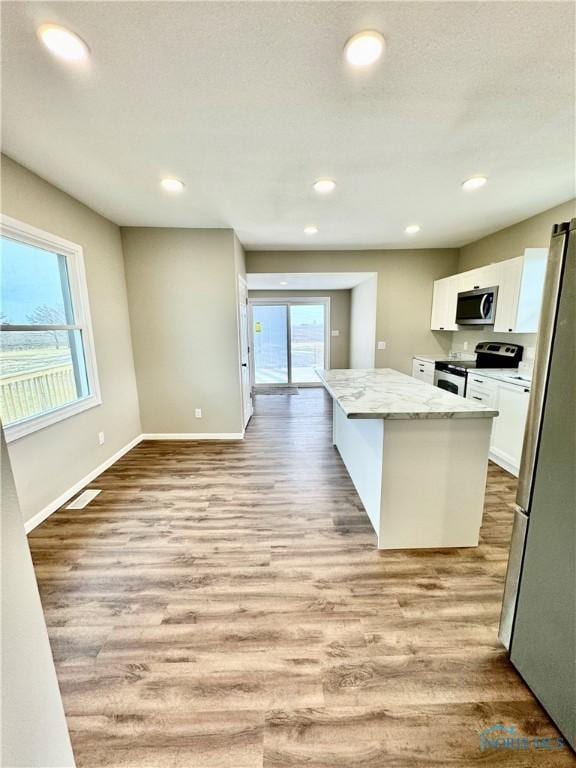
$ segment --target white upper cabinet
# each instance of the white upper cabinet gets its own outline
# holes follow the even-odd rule
[[[461,329],[455,322],[457,298],[458,293],[485,288],[498,287],[494,331],[508,333],[537,333],[541,307],[548,250],[544,248],[530,248],[525,250],[524,255],[438,280],[434,282],[431,326],[432,330],[456,331]]]
[[[500,264],[492,264],[465,272],[458,275],[458,291],[463,292],[497,286],[499,282]]]
[[[516,319],[520,286],[522,275],[523,257],[517,257],[500,263],[500,280],[496,306],[496,313],[495,317],[494,330],[500,332],[514,332],[516,324]]]
[[[542,299],[548,252],[545,248],[526,249],[523,256],[500,263],[501,271],[501,277],[497,302],[494,330],[498,332],[519,333],[536,333],[538,328]]]
[[[459,288],[459,274],[434,281],[434,283],[431,323],[431,330],[443,330],[448,331],[459,330],[455,321],[456,315],[456,309],[457,295]]]

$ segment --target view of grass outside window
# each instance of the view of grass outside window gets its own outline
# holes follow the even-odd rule
[[[0,388],[0,413],[5,426],[49,412],[86,397],[90,394],[85,361],[82,331],[75,323],[66,256],[3,237],[1,241]]]
[[[319,381],[315,369],[325,367],[325,304],[293,303],[288,306],[283,304],[254,304],[252,309],[254,346],[254,375],[256,384],[293,384],[315,383]]]
[[[315,368],[324,368],[325,350],[325,326],[324,305],[303,304],[290,306],[291,338],[291,353],[292,383],[311,383],[319,381]]]

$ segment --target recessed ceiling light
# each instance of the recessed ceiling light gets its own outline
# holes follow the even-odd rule
[[[185,186],[181,180],[173,178],[165,178],[161,180],[161,185],[163,189],[169,192],[173,193],[177,193],[182,192]]]
[[[288,285],[288,282],[286,281],[280,281],[280,283],[279,284],[283,286]]]
[[[405,233],[411,235],[418,233],[420,230],[420,226],[416,224],[412,224],[414,225],[410,225],[405,228]]]
[[[470,191],[478,189],[484,186],[487,182],[487,178],[483,176],[476,176],[470,178],[462,183],[462,188],[467,191]]]
[[[332,179],[326,178],[322,178],[314,182],[313,187],[316,192],[320,194],[328,194],[334,191],[336,186],[336,182]]]
[[[311,226],[306,226],[304,229],[304,233],[309,236],[310,236],[314,235],[318,233],[318,227],[317,227],[313,225],[309,225]]]
[[[382,55],[385,48],[385,38],[377,31],[370,30],[360,32],[352,36],[347,42],[345,46],[345,55],[346,59],[352,66],[359,67],[363,67],[368,66],[376,62]]]
[[[37,32],[40,39],[49,51],[58,57],[68,61],[80,61],[86,59],[89,53],[89,49],[86,43],[77,35],[73,32],[61,26],[53,24],[43,24],[38,28]]]

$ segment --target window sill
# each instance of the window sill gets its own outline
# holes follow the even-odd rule
[[[3,427],[7,444],[13,442],[21,438],[90,409],[100,405],[102,401],[99,397],[94,395],[53,410]]]

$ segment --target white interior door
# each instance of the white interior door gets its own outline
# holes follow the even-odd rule
[[[250,369],[249,331],[248,314],[248,291],[246,281],[241,277],[239,277],[239,317],[241,377],[243,412],[243,421],[245,428],[253,412],[251,392]]]

